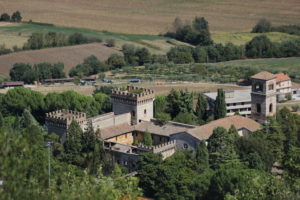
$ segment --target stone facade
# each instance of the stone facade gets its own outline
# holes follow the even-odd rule
[[[150,121],[153,117],[153,103],[155,95],[153,90],[141,88],[130,86],[128,86],[125,91],[119,88],[114,90],[113,89],[111,96],[113,107],[113,112],[117,115],[126,113],[130,113],[131,115],[131,122],[132,124],[136,124],[140,122],[141,121]]]
[[[78,112],[70,110],[63,109],[61,110],[54,111],[52,112],[46,113],[45,124],[47,128],[49,133],[55,133],[59,135],[64,142],[66,135],[69,126],[73,120],[77,121],[81,127],[83,129],[84,129],[86,121],[86,114],[81,112]]]
[[[251,101],[251,117],[255,120],[261,123],[266,123],[267,117],[272,116],[276,114],[276,79],[272,78],[268,80],[258,79],[253,78],[252,80]]]
[[[108,113],[94,117],[88,119],[89,122],[91,122],[92,126],[95,131],[98,129],[102,129],[108,127],[114,126],[125,123],[130,124],[131,118],[130,113],[124,113],[119,115],[115,115],[113,112],[109,112],[111,113]]]

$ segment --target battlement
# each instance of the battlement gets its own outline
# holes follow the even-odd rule
[[[155,146],[147,146],[143,144],[138,144],[137,147],[143,149],[143,150],[155,153],[159,153],[170,150],[171,149],[175,149],[176,145],[176,140],[172,140]]]
[[[81,124],[85,121],[86,121],[86,113],[80,112],[64,109],[60,110],[57,110],[52,112],[46,113],[46,122],[51,123],[57,124],[59,127],[59,125],[63,125],[67,126],[74,120]]]
[[[119,99],[132,101],[136,101],[138,102],[154,98],[154,92],[153,90],[139,87],[131,86],[127,86],[126,89],[119,88],[112,90],[112,92],[111,97],[115,99]]]

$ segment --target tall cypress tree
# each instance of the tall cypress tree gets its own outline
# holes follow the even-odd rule
[[[82,148],[83,148],[81,141],[82,141],[83,133],[83,132],[80,126],[77,122],[73,120],[70,125],[68,129],[68,131],[65,143],[64,144],[64,160],[69,163],[72,164],[80,166],[83,164]]]
[[[274,118],[270,118],[269,120],[269,124],[265,127],[266,138],[268,142],[269,149],[270,149],[273,155],[273,156],[276,160],[280,160],[283,156],[284,145],[285,137],[283,133],[280,128],[279,124],[277,122]]]
[[[215,168],[216,168],[221,164],[236,160],[238,159],[238,157],[235,151],[234,146],[234,141],[230,137],[226,129],[222,127],[218,127],[213,130],[213,134],[211,136],[208,140],[208,147],[207,147],[209,152],[210,164]]]
[[[195,113],[195,114],[198,119],[200,123],[206,121],[207,117],[207,113],[206,110],[207,106],[207,102],[206,99],[202,93],[200,94],[199,94],[196,106]]]
[[[218,89],[217,94],[216,100],[215,102],[214,113],[215,119],[219,119],[225,117],[227,112],[226,109],[225,94],[223,90],[224,89]]]
[[[209,155],[208,150],[204,141],[200,141],[199,145],[197,149],[196,156],[196,160],[200,168],[203,169],[203,170],[208,168],[209,166]]]
[[[4,125],[4,119],[2,113],[0,111],[0,127],[1,129]]]

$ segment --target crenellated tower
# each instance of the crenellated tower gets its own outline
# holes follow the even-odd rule
[[[111,98],[112,100],[113,107],[113,111],[116,115],[120,114],[129,113],[131,114],[131,122],[132,124],[136,124],[142,121],[150,121],[153,117],[153,102],[155,97],[154,92],[153,90],[137,87],[131,86],[127,86],[125,89],[119,88],[112,90]]]

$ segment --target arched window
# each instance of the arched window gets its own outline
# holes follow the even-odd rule
[[[144,115],[148,114],[147,113],[147,110],[145,108],[144,110]]]
[[[272,102],[269,106],[269,112],[272,113],[273,111],[273,106]]]
[[[254,89],[254,91],[259,92],[259,91],[262,92],[263,90],[263,85],[259,83],[256,83]]]
[[[261,105],[260,104],[256,104],[256,111],[257,113],[261,113]]]

